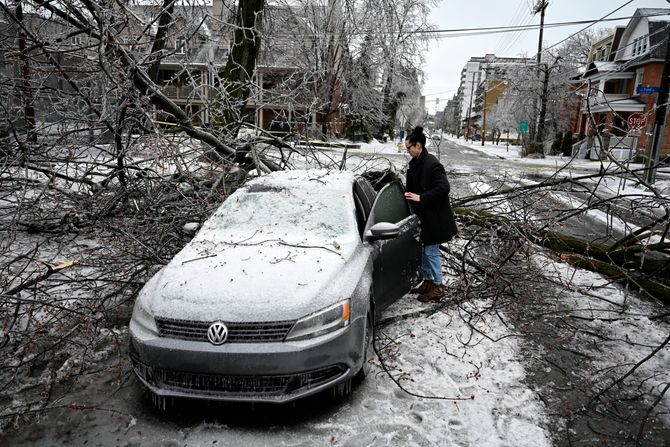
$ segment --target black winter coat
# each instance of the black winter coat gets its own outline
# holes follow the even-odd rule
[[[411,206],[421,222],[421,240],[426,246],[450,241],[458,232],[449,199],[450,186],[444,168],[437,158],[423,149],[419,157],[410,160],[409,167],[407,174],[406,191],[420,195],[420,202],[410,201]]]

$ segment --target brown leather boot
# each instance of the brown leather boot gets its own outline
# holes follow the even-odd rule
[[[431,281],[430,282],[429,290],[419,296],[418,301],[425,303],[432,302],[436,302],[441,300],[447,290],[443,284],[436,284]]]
[[[412,289],[411,288],[411,293],[420,294],[426,293],[430,289],[430,285],[434,283],[433,282],[428,280],[424,280],[419,286]]]

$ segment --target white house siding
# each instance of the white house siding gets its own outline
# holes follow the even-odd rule
[[[641,19],[624,37],[625,41],[620,44],[619,48],[622,49],[617,56],[616,60],[628,60],[640,55],[639,53],[634,56],[633,53],[635,47],[634,41],[639,38],[645,38],[645,47],[648,51],[649,47],[648,37],[649,31],[648,23],[646,19]]]

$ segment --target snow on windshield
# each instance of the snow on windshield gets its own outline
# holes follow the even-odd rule
[[[281,181],[274,179],[251,182],[231,196],[215,213],[206,226],[224,236],[229,235],[239,240],[241,236],[261,235],[265,237],[282,238],[297,236],[301,238],[331,240],[352,234],[356,231],[356,227],[351,189],[351,181],[345,182],[322,181],[318,179],[292,178],[279,177]]]

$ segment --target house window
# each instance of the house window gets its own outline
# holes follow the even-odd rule
[[[178,54],[185,54],[186,52],[186,42],[185,38],[181,37],[180,37],[176,39],[175,44],[175,53]]]
[[[634,89],[633,94],[637,96],[637,94],[636,90],[638,86],[641,86],[643,82],[643,78],[644,70],[645,69],[641,68],[637,70],[636,71],[636,72],[634,84]]]
[[[646,53],[647,49],[647,35],[636,38],[633,42],[632,56],[634,57]]]

